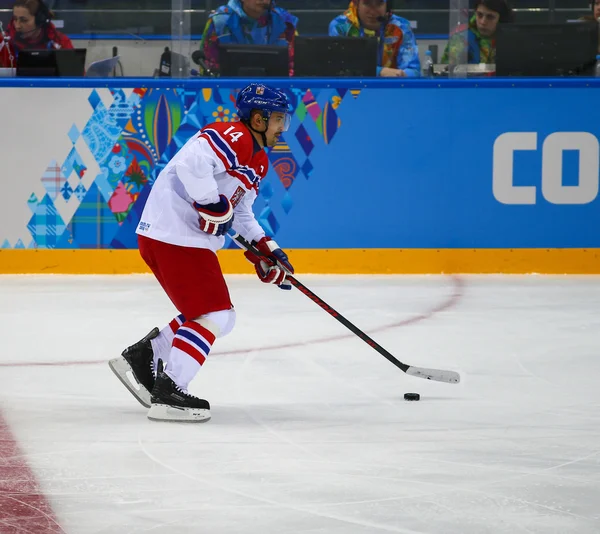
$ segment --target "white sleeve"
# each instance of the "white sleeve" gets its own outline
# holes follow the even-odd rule
[[[249,242],[258,241],[266,234],[256,219],[252,209],[252,206],[256,197],[256,193],[252,192],[253,193],[245,195],[241,202],[236,207],[234,210],[234,216],[233,229]]]
[[[200,204],[204,204],[215,203],[219,201],[219,191],[214,175],[227,171],[224,164],[212,149],[207,141],[200,136],[186,147],[187,150],[176,160],[175,167],[177,176],[184,186],[189,196]]]

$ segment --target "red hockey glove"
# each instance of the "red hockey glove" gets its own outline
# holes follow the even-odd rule
[[[277,285],[280,289],[289,290],[292,286],[286,279],[286,274],[293,274],[294,270],[285,253],[274,240],[269,237],[264,237],[257,242],[253,240],[252,244],[265,255],[260,257],[249,251],[244,252],[245,257],[254,265],[257,274],[262,282]]]
[[[220,199],[218,203],[200,205],[194,201],[194,208],[199,212],[199,225],[201,230],[209,234],[216,236],[221,236],[227,233],[232,226],[234,219],[233,207],[228,199],[224,195],[220,195]]]

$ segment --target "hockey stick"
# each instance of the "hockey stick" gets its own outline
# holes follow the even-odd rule
[[[431,369],[413,366],[408,365],[400,361],[385,349],[338,312],[326,303],[293,276],[282,266],[277,264],[288,273],[286,279],[295,287],[321,308],[333,317],[380,354],[406,374],[420,378],[448,383],[460,383],[460,375],[453,371]],[[267,257],[263,253],[237,233],[229,236],[243,248],[260,257]],[[275,258],[269,257],[272,261]]]

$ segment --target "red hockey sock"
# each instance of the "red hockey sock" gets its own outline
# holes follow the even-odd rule
[[[178,386],[185,390],[206,359],[216,338],[213,333],[199,324],[193,321],[185,321],[177,331],[174,337],[172,346],[169,356],[169,360],[165,370]]]

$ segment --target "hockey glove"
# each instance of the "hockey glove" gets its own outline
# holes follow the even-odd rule
[[[254,266],[257,274],[262,282],[276,285],[281,289],[290,290],[292,286],[286,279],[286,274],[294,274],[294,269],[285,253],[274,240],[269,237],[263,237],[260,241],[251,243],[264,255],[259,257],[250,251],[246,251],[244,255]]]
[[[199,212],[199,226],[202,231],[215,236],[221,236],[227,233],[232,226],[234,219],[233,207],[228,199],[224,195],[220,195],[220,199],[218,203],[200,205],[194,201],[194,208]]]

